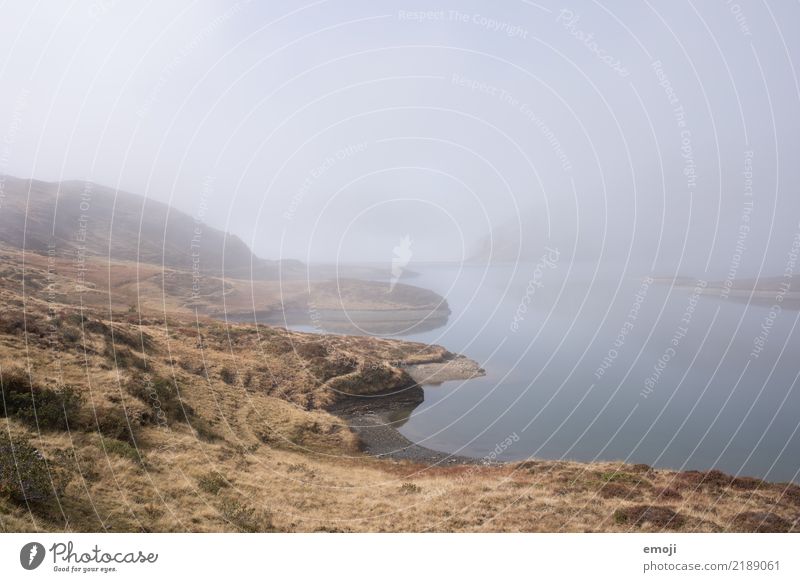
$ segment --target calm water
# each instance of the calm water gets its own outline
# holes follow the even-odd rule
[[[800,464],[800,387],[800,333],[795,329],[799,312],[786,310],[770,316],[770,308],[723,299],[712,289],[675,288],[636,276],[624,276],[610,268],[594,276],[595,267],[537,264],[502,267],[414,267],[421,275],[407,282],[436,291],[446,297],[453,313],[447,325],[435,330],[405,335],[402,339],[441,344],[478,361],[487,371],[486,377],[425,387],[425,401],[399,430],[410,439],[437,450],[476,456],[487,455],[511,434],[520,439],[497,458],[507,460],[523,459],[531,456],[551,459],[622,460],[678,469],[720,469],[729,473],[758,476],[777,481],[797,481]]]

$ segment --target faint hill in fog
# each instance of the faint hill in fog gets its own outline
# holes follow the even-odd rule
[[[192,217],[163,203],[138,195],[87,182],[76,181],[48,182],[0,176],[0,242],[30,252],[45,254],[51,246],[58,257],[100,257],[118,261],[144,262],[184,270],[192,270],[195,260],[201,273],[244,279],[272,279],[295,275],[302,271],[302,264],[295,261],[272,261],[258,258],[239,237],[198,222]]]

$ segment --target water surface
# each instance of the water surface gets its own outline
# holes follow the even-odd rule
[[[677,469],[720,469],[728,473],[757,476],[776,481],[797,480],[800,463],[800,391],[796,385],[800,368],[800,336],[795,329],[799,312],[787,309],[775,314],[768,301],[757,305],[720,298],[718,290],[650,281],[646,275],[621,275],[622,269],[538,262],[509,266],[416,266],[419,276],[407,282],[436,291],[447,298],[452,313],[445,327],[402,335],[402,339],[441,344],[478,361],[487,371],[486,377],[425,387],[425,400],[399,429],[408,438],[430,448],[464,455],[485,456],[512,434],[520,438],[497,458],[512,461],[532,457],[583,460],[619,460]]]

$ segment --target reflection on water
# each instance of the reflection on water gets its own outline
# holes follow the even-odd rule
[[[799,312],[786,310],[774,317],[768,305],[748,305],[719,298],[719,292],[703,284],[672,286],[641,276],[624,276],[608,268],[594,277],[594,269],[565,264],[543,270],[531,263],[515,267],[414,267],[420,274],[413,283],[445,295],[453,314],[445,327],[407,335],[406,339],[441,344],[478,361],[487,371],[486,377],[425,387],[425,401],[402,425],[401,433],[426,447],[481,457],[514,432],[521,438],[502,454],[507,460],[531,457],[582,459],[619,459],[679,469],[719,468],[727,472],[765,477],[777,481],[796,480],[800,463],[800,391],[796,386],[800,340],[794,328]]]
[[[388,411],[384,416],[385,421],[389,424],[398,429],[407,423],[413,412],[421,403],[413,403],[409,402],[406,406],[394,408]]]

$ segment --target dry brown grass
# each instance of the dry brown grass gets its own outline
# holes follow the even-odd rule
[[[195,312],[220,317],[242,315],[251,320],[254,312],[260,313],[259,321],[272,312],[280,320],[284,311],[317,309],[379,310],[436,309],[443,299],[431,291],[399,283],[391,294],[385,292],[385,284],[345,279],[334,282],[298,279],[278,280],[259,280],[224,278],[204,274],[195,278],[192,273],[158,265],[125,261],[109,261],[94,257],[86,258],[80,278],[74,260],[60,256],[53,257],[29,252],[24,254],[25,266],[23,275],[22,251],[0,244],[0,273],[4,288],[22,294],[24,277],[27,294],[42,296],[46,292],[59,304],[78,304],[77,285],[79,280],[83,289],[81,300],[83,306],[119,312],[126,320],[135,321],[141,312],[151,317],[155,314],[174,314],[194,316]]]
[[[147,313],[142,326],[123,309],[110,320],[107,310],[88,309],[82,321],[67,303],[50,310],[38,296],[27,296],[24,315],[18,287],[8,283],[0,292],[6,310],[0,331],[0,372],[21,367],[41,387],[75,386],[82,394],[81,409],[70,419],[70,430],[36,430],[18,417],[0,418],[4,431],[26,439],[43,454],[53,475],[61,477],[59,495],[29,505],[0,496],[0,531],[660,531],[797,531],[800,512],[800,487],[726,476],[720,473],[679,473],[611,462],[587,464],[538,460],[492,467],[468,466],[433,467],[370,458],[360,453],[358,440],[346,425],[323,409],[337,398],[331,387],[344,384],[351,390],[373,391],[376,384],[409,381],[390,361],[431,361],[447,355],[443,348],[361,338],[331,338],[188,318],[179,313]],[[159,407],[149,399],[149,383],[158,384]],[[128,359],[114,359],[119,348],[130,351]],[[110,329],[119,340],[109,344]]]

